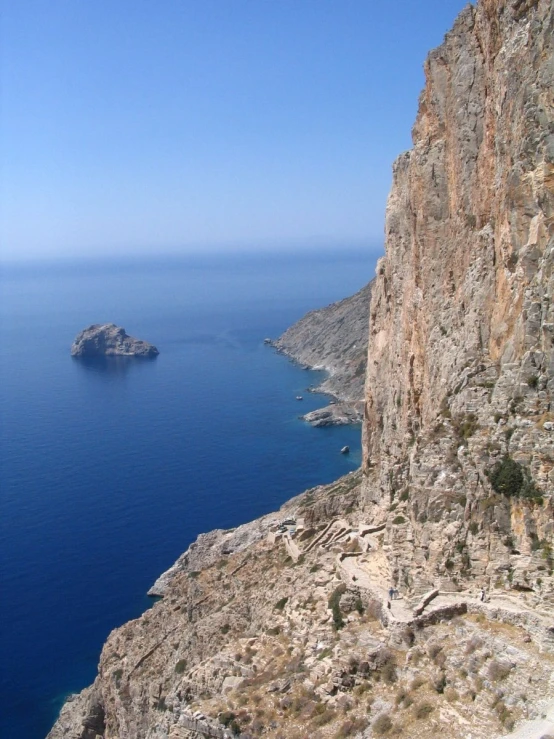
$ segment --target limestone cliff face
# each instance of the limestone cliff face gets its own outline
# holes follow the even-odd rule
[[[367,507],[387,519],[397,579],[414,588],[453,575],[505,580],[524,588],[544,590],[551,566],[554,471],[554,406],[554,302],[554,12],[551,0],[483,0],[475,7],[467,6],[442,44],[430,54],[425,65],[426,83],[413,132],[413,149],[397,158],[386,218],[386,256],[379,262],[372,294],[364,434],[364,494]],[[495,494],[485,472],[508,458],[523,465],[519,470],[536,484],[535,500]],[[390,519],[404,516],[407,523],[392,525]]]

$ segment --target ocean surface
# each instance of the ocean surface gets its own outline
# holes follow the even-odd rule
[[[93,682],[102,643],[113,628],[139,615],[152,604],[144,594],[159,574],[173,563],[199,533],[218,527],[229,528],[272,510],[306,488],[335,479],[360,464],[360,430],[356,427],[314,429],[297,419],[299,414],[323,405],[324,397],[304,392],[323,378],[320,373],[304,371],[263,344],[264,337],[276,337],[307,311],[352,294],[373,276],[377,251],[360,253],[208,257],[57,263],[2,267],[0,290],[0,586],[2,594],[0,633],[0,737],[8,739],[44,739],[66,695]],[[114,322],[158,347],[161,355],[153,361],[127,360],[88,362],[71,359],[69,349],[75,334],[90,323]],[[345,443],[352,447],[350,457],[338,453]]]

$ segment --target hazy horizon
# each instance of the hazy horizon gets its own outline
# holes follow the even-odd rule
[[[193,245],[186,249],[164,249],[94,252],[49,253],[38,255],[27,254],[21,257],[16,254],[6,256],[0,253],[0,269],[5,276],[21,269],[40,267],[70,268],[81,265],[108,265],[128,267],[136,263],[138,267],[146,262],[161,266],[175,264],[209,264],[216,259],[223,267],[226,262],[242,260],[248,263],[255,262],[265,262],[269,264],[274,262],[323,263],[341,258],[346,261],[356,261],[363,257],[374,263],[384,252],[383,243],[359,242],[327,242],[318,240],[313,242],[307,240],[303,242],[266,243],[222,244]],[[366,277],[368,282],[373,276],[373,267]]]
[[[459,0],[404,0],[393,7],[374,6],[365,0],[317,0],[266,2],[239,0],[233,4],[164,0],[154,8],[144,0],[71,5],[61,0],[28,0],[15,4],[2,1],[0,232],[2,261],[142,254],[167,254],[299,248],[305,250],[334,245],[382,243],[385,205],[393,159],[410,146],[410,132],[423,82],[423,62],[429,50],[440,43],[464,3]]]

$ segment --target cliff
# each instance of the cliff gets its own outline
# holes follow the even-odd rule
[[[371,292],[371,282],[354,295],[325,307],[310,312],[293,325],[272,344],[276,349],[302,365],[315,369],[325,369],[329,376],[314,390],[331,395],[339,401],[322,409],[307,414],[304,419],[317,426],[357,422],[362,420],[364,389],[367,359],[369,308]]]
[[[476,9],[468,5],[441,46],[430,54],[425,66],[426,82],[413,131],[414,148],[397,159],[386,214],[386,256],[379,262],[372,294],[363,450],[364,494],[366,510],[387,523],[387,542],[391,546],[395,581],[412,590],[440,583],[480,579],[489,587],[519,588],[554,603],[552,571],[554,456],[554,351],[553,259],[554,251],[554,24],[552,3],[547,0],[524,1],[482,0]],[[398,515],[406,519],[403,525],[388,526]]]
[[[194,737],[386,737],[481,739],[504,736],[535,739],[554,733],[553,510],[554,457],[552,260],[554,245],[554,10],[550,0],[483,0],[463,11],[441,47],[429,54],[412,149],[397,160],[387,209],[386,255],[380,262],[372,291],[364,418],[362,470],[292,499],[281,511],[232,531],[202,536],[154,586],[163,599],[140,618],[112,632],[103,649],[95,684],[67,703],[49,738],[188,739]]]

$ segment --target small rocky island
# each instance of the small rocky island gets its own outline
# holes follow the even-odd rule
[[[71,355],[75,357],[86,357],[91,358],[95,357],[118,356],[149,358],[156,357],[159,353],[158,349],[148,342],[129,336],[123,328],[111,323],[107,324],[94,324],[80,332],[76,337],[71,348]]]

